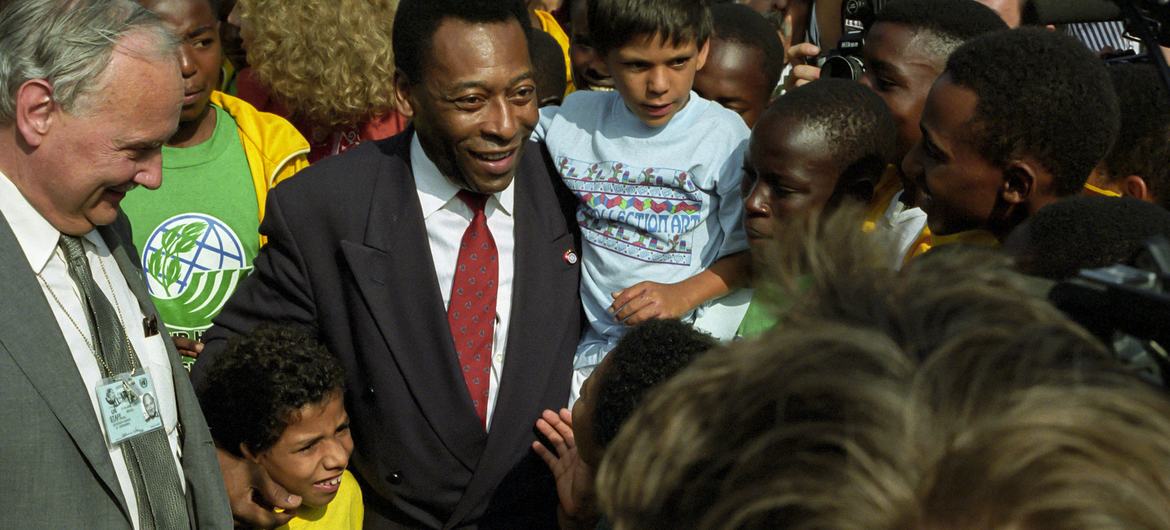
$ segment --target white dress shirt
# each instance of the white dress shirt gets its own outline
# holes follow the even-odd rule
[[[462,237],[472,220],[473,212],[464,202],[455,197],[460,189],[440,172],[436,166],[426,155],[416,134],[411,143],[410,159],[437,278],[445,309],[448,304]],[[498,255],[498,272],[496,312],[492,346],[492,356],[485,424],[489,431],[496,402],[504,363],[511,310],[514,267],[514,180],[506,189],[491,196],[484,207],[488,227],[496,244]]]
[[[37,275],[47,303],[52,310],[59,328],[70,350],[91,402],[97,423],[105,436],[96,390],[102,376],[89,334],[88,318],[79,289],[69,274],[66,260],[58,245],[61,233],[34,209],[7,176],[0,174],[0,208],[23,251],[33,273]],[[164,332],[146,338],[142,324],[144,315],[120,268],[99,233],[95,229],[84,236],[84,245],[94,281],[124,320],[123,327],[142,365],[153,381],[161,415],[181,483],[185,489],[178,439],[178,419],[172,372],[164,342]],[[138,507],[128,469],[120,445],[108,449],[134,528],[139,526]]]

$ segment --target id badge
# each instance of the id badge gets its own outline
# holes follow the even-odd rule
[[[125,373],[102,379],[96,388],[97,397],[108,443],[112,446],[116,446],[130,439],[163,427],[157,396],[149,374],[143,373],[136,374]]]

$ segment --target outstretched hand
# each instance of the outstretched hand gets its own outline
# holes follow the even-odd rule
[[[543,411],[541,418],[536,421],[536,428],[551,442],[555,453],[538,441],[533,443],[533,449],[547,464],[555,479],[560,506],[562,528],[579,526],[591,528],[597,519],[593,488],[593,471],[581,459],[578,453],[572,426],[572,413],[567,409],[561,409],[558,413],[548,410]]]
[[[794,66],[786,84],[788,89],[804,85],[820,78],[821,68],[805,63],[808,59],[817,57],[821,52],[820,48],[810,43],[801,43],[789,47],[786,53],[787,62]]]

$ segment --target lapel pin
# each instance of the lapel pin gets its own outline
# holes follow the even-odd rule
[[[564,251],[563,257],[564,261],[570,265],[575,265],[578,261],[578,257],[574,251],[574,250],[570,248]]]

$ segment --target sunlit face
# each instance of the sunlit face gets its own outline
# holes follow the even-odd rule
[[[219,23],[208,0],[154,0],[143,4],[162,19],[166,26],[173,31],[180,40],[180,68],[184,83],[184,95],[181,121],[185,123],[201,119],[208,111],[211,92],[216,89],[223,61],[219,32]]]
[[[926,213],[929,226],[933,233],[944,235],[975,229],[999,231],[999,224],[1009,216],[1011,206],[1000,199],[1005,183],[1003,171],[979,153],[970,132],[978,101],[977,95],[971,90],[950,81],[949,75],[945,75],[937,81],[928,98],[922,117],[920,142],[911,150],[904,165],[908,177],[916,178],[924,195],[924,200],[921,206]]]
[[[275,444],[252,458],[265,469],[274,481],[293,494],[301,496],[305,505],[317,507],[327,505],[336,495],[342,476],[354,447],[342,395],[338,392],[320,403],[303,406],[294,413],[293,417]]]
[[[515,20],[504,23],[475,23],[448,18],[441,22],[433,37],[422,80],[406,80],[401,74],[396,81],[401,110],[412,119],[424,151],[446,177],[461,188],[480,193],[494,193],[504,190],[512,181],[525,144],[538,119],[536,89],[523,28]]]
[[[663,126],[688,103],[696,72],[705,64],[709,44],[705,42],[701,48],[693,41],[675,45],[654,35],[634,39],[606,54],[605,63],[626,106],[641,122],[650,127]]]
[[[764,54],[760,49],[737,42],[713,38],[710,41],[710,49],[706,63],[696,74],[694,82],[694,89],[700,96],[716,102],[740,115],[750,129],[768,105],[773,88],[769,83],[762,66],[765,62]]]
[[[46,131],[30,156],[31,174],[12,180],[38,212],[56,228],[66,234],[83,235],[98,226],[112,224],[118,215],[120,202],[127,192],[139,184],[154,190],[161,184],[161,146],[176,132],[183,96],[183,84],[174,58],[157,56],[155,38],[140,33],[124,36],[111,56],[110,64],[99,80],[104,87],[83,98],[73,114],[55,104]]]
[[[945,67],[945,57],[939,58],[928,53],[920,46],[915,46],[915,32],[907,26],[893,23],[879,22],[868,32],[862,52],[866,70],[860,81],[875,92],[888,105],[897,127],[896,157],[900,160],[918,140],[920,119],[927,96],[934,82]]]
[[[822,133],[778,117],[773,113],[764,115],[753,131],[745,164],[743,184],[745,213],[744,225],[750,244],[755,248],[773,238],[777,224],[820,212],[831,202],[841,174]]]
[[[608,91],[613,90],[613,80],[605,70],[604,62],[593,46],[588,24],[588,7],[587,0],[570,0],[571,19],[570,26],[570,54],[573,80],[575,87],[579,90],[595,90]]]

